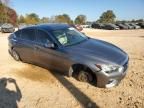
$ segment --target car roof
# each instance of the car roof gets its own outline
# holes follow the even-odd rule
[[[27,27],[23,28],[25,29],[30,28],[36,28],[45,30],[50,31],[64,29],[70,27],[68,24],[57,24],[53,23],[51,24],[40,24]]]

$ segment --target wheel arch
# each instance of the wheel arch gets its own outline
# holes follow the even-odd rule
[[[78,73],[82,70],[86,71],[87,72],[88,72],[93,76],[94,80],[93,82],[97,82],[97,77],[96,73],[91,70],[93,69],[89,68],[91,67],[85,64],[79,63],[74,63],[76,64],[72,64],[69,70],[68,76],[71,77],[72,76],[73,77],[77,77],[75,76],[79,74]]]
[[[74,73],[78,73],[80,70],[84,70],[88,72],[89,72],[95,76],[96,76],[96,75],[90,67],[91,66],[89,66],[86,64],[78,63],[74,63],[76,64],[72,64],[69,69],[68,75],[69,77],[73,76]]]
[[[18,54],[20,62],[21,60],[22,62],[21,56],[14,46],[13,47],[12,45],[11,50],[13,50]]]

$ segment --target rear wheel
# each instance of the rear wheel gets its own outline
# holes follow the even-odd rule
[[[88,73],[90,72],[80,71],[78,75],[78,80],[82,82],[92,82],[93,80],[93,78],[92,74]]]
[[[15,50],[11,50],[13,51],[11,52],[13,57],[16,61],[20,61],[20,58],[18,54]]]

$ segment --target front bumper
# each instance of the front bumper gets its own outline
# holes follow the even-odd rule
[[[1,31],[4,33],[10,33],[14,32],[14,28],[1,28]]]
[[[120,72],[109,74],[107,74],[99,72],[99,74],[97,74],[97,86],[103,88],[108,88],[113,87],[118,85],[125,76],[127,72],[128,69],[126,70],[125,71],[120,73]]]
[[[112,87],[117,86],[126,75],[126,74],[128,70],[128,61],[123,65],[124,67],[124,68],[123,72],[115,72],[110,74],[103,72],[99,71],[101,72],[97,72],[96,76],[97,78],[97,87],[104,88],[108,88]]]

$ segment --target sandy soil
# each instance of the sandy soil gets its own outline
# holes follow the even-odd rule
[[[0,49],[0,108],[4,107],[5,108],[13,108],[17,106],[20,108],[80,108],[91,107],[96,108],[94,107],[107,108],[144,108],[144,30],[122,30],[114,31],[104,30],[84,29],[83,32],[92,37],[107,41],[112,43],[118,46],[124,50],[128,53],[130,58],[129,69],[127,75],[121,83],[116,87],[108,89],[98,88],[85,83],[79,82],[73,78],[69,78],[61,74],[44,69],[37,66],[32,65],[24,63],[14,61],[8,53],[8,47],[7,36],[10,34],[0,34],[0,44],[1,42]],[[7,86],[5,86],[7,81]]]

